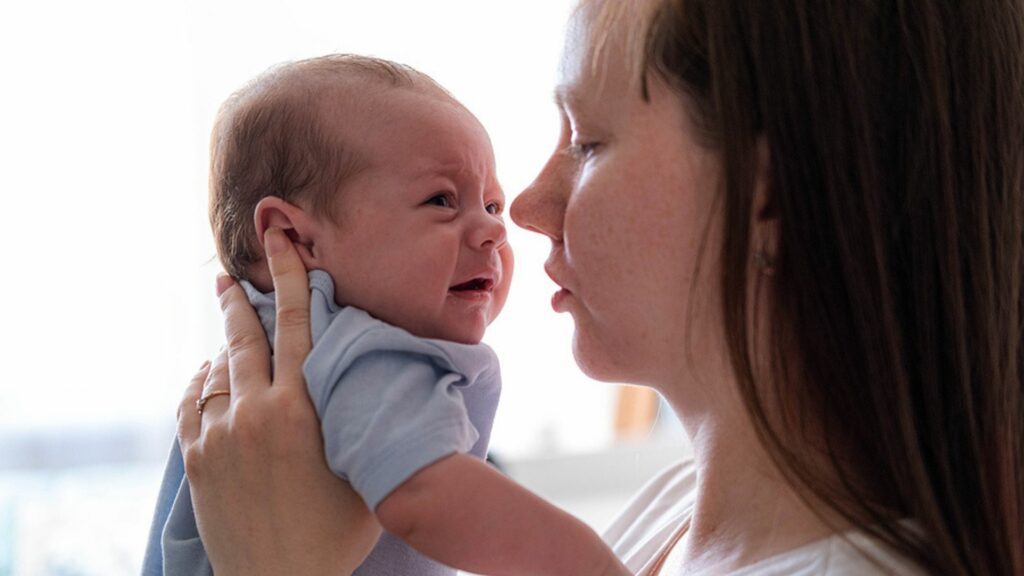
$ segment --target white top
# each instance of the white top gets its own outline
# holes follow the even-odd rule
[[[693,512],[696,487],[696,469],[691,459],[673,465],[657,475],[636,494],[623,512],[606,531],[603,537],[630,571],[638,575],[648,575],[658,558]],[[872,574],[923,574],[915,565],[859,531],[851,531],[843,535],[834,535],[763,560],[729,573],[729,576],[846,576]],[[864,553],[871,554],[877,565],[866,557]]]

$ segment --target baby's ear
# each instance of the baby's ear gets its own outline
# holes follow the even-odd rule
[[[307,269],[314,269],[312,250],[319,225],[316,219],[311,216],[307,211],[278,197],[270,196],[264,198],[258,203],[254,212],[254,220],[256,235],[262,247],[266,230],[271,227],[280,228],[294,244]]]

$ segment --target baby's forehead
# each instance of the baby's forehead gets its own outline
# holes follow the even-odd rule
[[[463,105],[446,94],[418,91],[392,90],[388,92],[361,96],[362,104],[344,106],[335,119],[343,128],[347,127],[367,145],[366,152],[374,151],[382,156],[379,160],[386,162],[398,162],[425,176],[439,172],[453,175],[485,170],[493,163],[493,152],[490,139],[482,124]]]
[[[412,81],[396,84],[365,73],[341,74],[322,74],[317,72],[297,71],[280,80],[297,96],[289,99],[298,106],[310,106],[314,111],[314,127],[341,157],[350,158],[364,168],[374,168],[399,173],[408,178],[430,178],[435,177],[493,179],[493,152],[489,136],[474,115],[449,93],[431,80],[412,77]]]
[[[314,95],[310,104],[316,106],[319,116],[323,121],[333,123],[336,130],[351,132],[389,128],[412,130],[425,121],[432,121],[440,125],[459,120],[476,119],[463,105],[447,93],[429,84],[418,84],[411,86],[391,86],[372,79],[355,78],[328,82],[318,81],[311,88]],[[439,106],[448,112],[439,115]]]

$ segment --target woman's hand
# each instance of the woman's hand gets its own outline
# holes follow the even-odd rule
[[[277,298],[277,318],[273,378],[270,369],[270,350],[263,330],[241,287],[228,277],[219,277],[217,289],[225,319],[227,349],[193,378],[179,408],[179,434],[200,534],[217,576],[240,574],[350,574],[371,550],[381,531],[375,519],[352,489],[329,470],[325,460],[319,422],[307,394],[301,367],[311,348],[308,277],[298,254],[280,229],[266,230],[265,245]],[[229,395],[212,396],[198,413],[196,400],[212,391],[230,391]]]

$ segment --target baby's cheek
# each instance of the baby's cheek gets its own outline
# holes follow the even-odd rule
[[[488,319],[488,324],[498,317],[502,310],[507,299],[514,271],[514,255],[511,246],[507,243],[497,251],[501,266],[501,278],[493,293],[493,299],[490,312]]]
[[[501,272],[502,276],[501,283],[502,284],[506,293],[510,286],[514,271],[514,254],[511,245],[507,243],[497,251],[498,253],[502,268]]]

